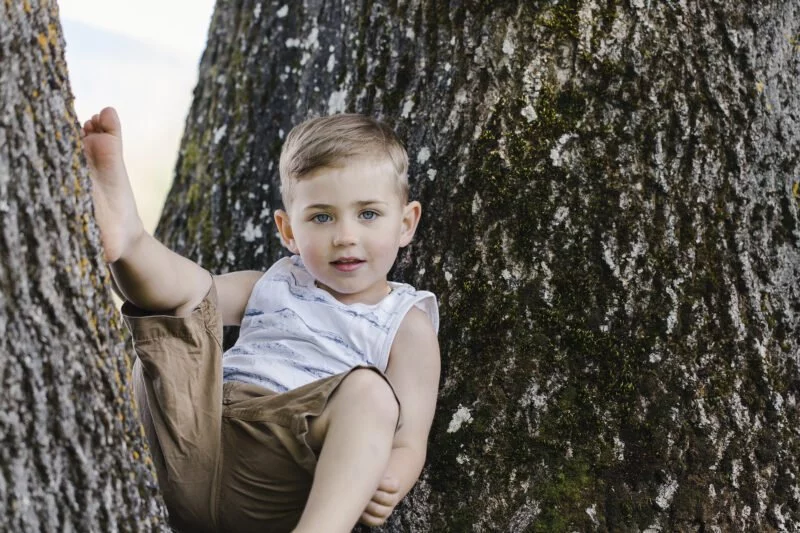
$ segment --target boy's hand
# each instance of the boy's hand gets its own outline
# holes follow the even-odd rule
[[[367,506],[359,521],[361,524],[372,527],[382,525],[388,518],[400,500],[398,480],[390,477],[385,477],[380,483],[376,492]]]

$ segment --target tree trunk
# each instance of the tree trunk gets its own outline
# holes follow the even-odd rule
[[[394,277],[439,294],[442,314],[443,383],[425,474],[385,531],[800,531],[800,368],[800,232],[797,181],[800,175],[800,2],[596,1],[307,0],[283,5],[253,0],[220,0],[214,16],[170,196],[158,232],[166,243],[215,271],[266,267],[282,254],[270,215],[279,204],[277,161],[282,140],[293,125],[311,116],[353,110],[385,118],[406,139],[411,159],[412,195],[424,205],[423,221],[414,244],[402,253]]]
[[[127,384],[131,361],[125,350],[92,215],[88,177],[63,54],[64,44],[55,3],[44,0],[0,1],[0,437],[0,530],[12,532],[67,532],[166,531],[165,514]]]

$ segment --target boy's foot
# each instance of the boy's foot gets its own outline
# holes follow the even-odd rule
[[[107,262],[113,262],[121,258],[132,243],[138,239],[144,231],[136,206],[123,160],[120,118],[112,107],[107,107],[83,125],[82,134],[85,154],[90,168],[93,186],[92,191],[96,218],[101,234],[101,238],[104,249],[104,257]]]

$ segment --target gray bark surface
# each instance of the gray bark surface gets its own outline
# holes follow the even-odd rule
[[[0,531],[17,533],[38,532],[67,532],[166,531],[164,510],[127,383],[130,371],[130,357],[126,353],[117,312],[110,295],[107,270],[102,260],[97,229],[93,222],[89,182],[64,59],[64,44],[55,1],[0,1],[0,440]]]
[[[384,531],[800,531],[800,415],[797,404],[800,391],[800,232],[796,183],[800,178],[800,12],[799,2],[507,1],[388,0],[275,2],[222,0],[217,4],[171,192],[157,233],[167,244],[216,271],[266,267],[282,253],[270,215],[279,205],[277,160],[282,140],[293,125],[310,116],[345,111],[363,112],[387,119],[408,143],[413,194],[425,208],[415,243],[402,253],[394,277],[439,294],[442,314],[443,382],[425,475]]]

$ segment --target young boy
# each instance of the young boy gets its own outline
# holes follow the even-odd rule
[[[400,248],[410,243],[422,212],[419,202],[407,200],[407,154],[393,132],[383,124],[360,115],[339,115],[311,120],[294,128],[287,138],[279,161],[284,209],[275,212],[275,222],[284,245],[295,255],[278,261],[266,272],[245,271],[213,276],[193,262],[170,251],[143,230],[123,162],[120,123],[115,111],[108,107],[83,125],[83,141],[93,177],[93,197],[105,255],[124,299],[123,313],[133,334],[137,355],[136,387],[140,410],[172,524],[183,531],[347,532],[357,523],[381,525],[421,474],[437,396],[440,363],[437,339],[438,312],[434,295],[386,278]],[[220,343],[222,325],[241,325],[239,341],[223,355]]]

